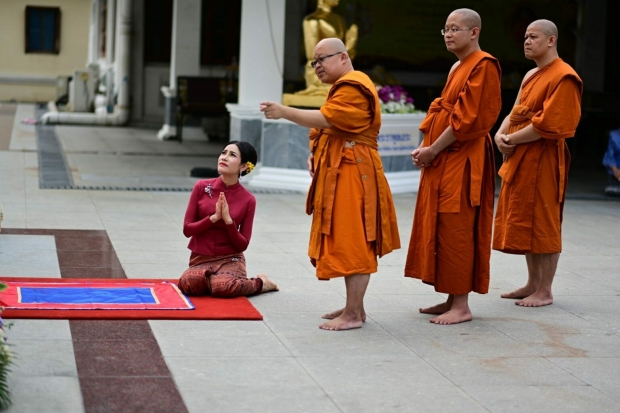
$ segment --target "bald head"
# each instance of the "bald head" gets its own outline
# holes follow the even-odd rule
[[[551,21],[545,19],[541,19],[533,22],[528,26],[528,32],[532,28],[536,28],[547,36],[553,36],[558,38],[558,30],[555,24]]]
[[[556,25],[551,21],[542,19],[532,22],[528,27],[525,34],[524,47],[525,57],[535,61],[538,67],[543,67],[558,56],[557,49],[557,41],[558,33]]]
[[[336,38],[325,38],[317,43],[315,50],[319,49],[324,49],[329,50],[330,53],[336,53],[341,52],[345,53],[347,52],[346,48],[344,44],[340,39]]]
[[[481,19],[479,14],[473,10],[465,8],[461,8],[463,9],[458,9],[453,11],[450,15],[457,15],[462,22],[469,28],[477,27],[481,29]]]
[[[335,83],[338,79],[348,72],[353,70],[353,67],[344,44],[339,38],[327,38],[318,42],[314,49],[314,60],[312,65],[318,78],[322,83],[331,84]]]

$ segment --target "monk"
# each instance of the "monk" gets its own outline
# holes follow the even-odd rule
[[[363,301],[371,273],[377,272],[377,256],[382,256],[401,246],[391,192],[384,174],[378,150],[377,138],[381,124],[380,104],[375,86],[366,74],[354,70],[343,41],[336,38],[328,38],[320,41],[314,49],[314,59],[311,64],[321,82],[332,85],[324,105],[318,110],[305,110],[288,107],[272,102],[261,102],[260,108],[268,119],[284,118],[311,129],[309,134],[311,155],[308,160],[309,171],[313,177],[306,203],[306,212],[313,215],[308,253],[320,281],[344,276],[347,294],[345,308],[323,315],[328,321],[318,327],[327,330],[343,330],[360,328],[366,317]]]
[[[450,14],[442,31],[447,49],[459,59],[452,67],[441,96],[433,101],[420,128],[424,135],[423,143],[412,154],[414,164],[422,169],[412,231],[405,269],[405,276],[419,279],[434,286],[435,291],[448,294],[447,301],[431,307],[419,309],[420,313],[438,315],[429,322],[444,325],[470,321],[472,316],[468,303],[468,296],[471,291],[483,294],[489,289],[491,241],[495,179],[493,146],[489,131],[496,121],[501,108],[501,94],[500,87],[501,71],[498,61],[488,53],[481,51],[478,41],[481,29],[481,18],[475,11],[468,9],[457,9]]]
[[[582,81],[573,69],[558,57],[557,46],[558,32],[554,23],[547,20],[537,20],[529,25],[525,34],[524,50],[526,58],[533,60],[537,66],[525,75],[515,104],[510,115],[505,118],[495,137],[495,141],[503,157],[503,164],[499,171],[502,181],[495,221],[493,249],[512,254],[525,254],[528,271],[528,280],[526,286],[501,296],[505,298],[519,299],[515,304],[526,307],[535,307],[553,304],[551,287],[562,248],[561,233],[562,216],[570,157],[565,139],[573,137],[580,118],[580,103],[582,91]]]

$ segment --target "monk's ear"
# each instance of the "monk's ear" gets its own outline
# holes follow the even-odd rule
[[[480,34],[480,29],[479,27],[475,27],[471,29],[472,39],[479,38]]]
[[[548,46],[551,47],[557,46],[557,37],[552,35],[548,37]]]

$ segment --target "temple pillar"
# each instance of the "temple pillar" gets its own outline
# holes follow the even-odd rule
[[[201,6],[201,0],[174,0],[173,9],[170,74],[169,86],[160,88],[166,100],[166,108],[164,124],[157,135],[160,140],[173,139],[176,135],[175,123],[177,76],[200,76]]]
[[[242,0],[242,6],[239,69],[239,83],[238,104],[226,104],[231,116],[230,125],[230,139],[248,141],[256,148],[261,162],[261,121],[263,116],[259,109],[259,102],[264,101],[270,101],[281,102],[283,86],[284,39],[285,15],[285,0],[268,0],[264,1],[248,0]]]

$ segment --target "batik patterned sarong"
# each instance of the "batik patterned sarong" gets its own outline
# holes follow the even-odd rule
[[[182,292],[188,295],[211,295],[215,297],[228,298],[253,295],[261,292],[263,284],[261,278],[247,278],[245,258],[243,254],[235,254],[223,256],[205,256],[191,252],[190,261],[190,267],[181,276],[178,285]]]

